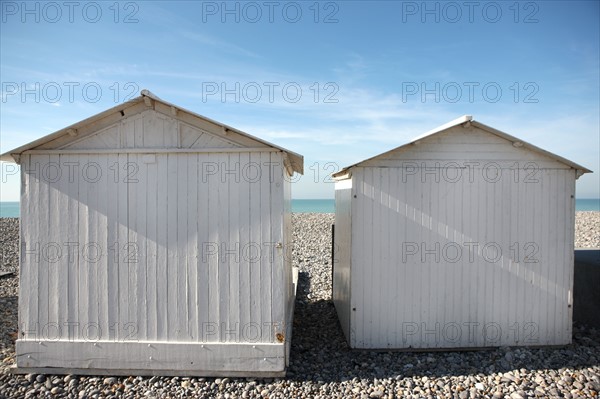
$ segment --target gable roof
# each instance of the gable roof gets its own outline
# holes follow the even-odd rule
[[[512,142],[515,147],[522,147],[534,152],[539,153],[564,164],[572,168],[577,170],[577,178],[585,173],[593,173],[592,171],[567,159],[555,154],[542,149],[534,145],[517,138],[501,131],[474,120],[471,115],[465,115],[427,132],[415,138],[409,142],[393,149],[369,158],[354,164],[346,167],[332,175],[333,178],[342,179],[349,173],[350,169],[362,165],[367,162],[387,155],[391,153],[418,143],[422,140],[432,137],[459,125],[473,126]]]
[[[229,141],[237,142],[245,147],[249,147],[252,143],[256,145],[269,147],[282,151],[285,155],[286,167],[290,170],[303,174],[303,156],[234,128],[185,109],[163,100],[147,90],[142,90],[139,96],[88,118],[0,155],[0,161],[13,162],[19,162],[20,154],[26,151],[36,149],[43,145],[45,149],[53,141],[59,142],[59,149],[73,141],[80,139],[78,132],[87,127],[100,123],[104,120],[113,123],[139,112],[140,106],[157,110],[157,106],[164,112],[168,112],[173,116],[180,119],[184,116],[202,122],[204,126],[210,127],[209,132],[217,136],[226,137]]]

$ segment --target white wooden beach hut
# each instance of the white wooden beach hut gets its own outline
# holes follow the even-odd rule
[[[275,376],[284,374],[289,355],[295,286],[288,243],[291,239],[290,175],[303,172],[302,156],[166,102],[144,90],[139,97],[2,155],[1,159],[14,161],[21,165],[21,234],[19,312],[19,335],[16,346],[18,372],[74,373],[78,374]]]
[[[351,347],[393,349],[468,348],[511,345],[558,345],[571,343],[574,250],[575,181],[581,175],[591,171],[570,161],[464,116],[390,151],[345,168],[334,175],[336,204],[333,285],[333,298],[342,328]]]

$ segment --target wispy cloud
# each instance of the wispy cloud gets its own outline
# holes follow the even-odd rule
[[[233,44],[209,35],[188,31],[180,31],[178,35],[196,44],[200,44],[205,46],[210,47],[214,50],[221,51],[232,55],[249,57],[254,58],[261,58],[258,54]]]

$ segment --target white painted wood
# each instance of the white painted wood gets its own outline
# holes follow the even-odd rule
[[[168,308],[168,293],[167,289],[168,275],[167,271],[168,245],[168,231],[167,227],[168,219],[167,206],[169,195],[169,189],[157,190],[157,261],[155,274],[156,288],[156,318],[154,322],[156,331],[156,340],[168,340],[168,332],[169,322],[167,318]],[[166,187],[169,180],[168,167],[168,154],[157,155],[157,168],[158,172],[157,187]]]
[[[202,370],[209,370],[247,372],[260,370],[265,371],[283,371],[285,367],[285,346],[281,344],[249,344],[225,343],[211,344],[171,343],[144,341],[138,342],[87,342],[83,341],[65,342],[57,342],[45,341],[40,344],[36,341],[18,340],[17,345],[17,363],[19,367],[59,367],[105,369],[128,369],[164,370],[171,369],[191,371],[202,373]]]
[[[352,179],[347,179],[335,183],[335,231],[333,269],[333,299],[342,328],[347,337],[350,335],[350,330],[351,302],[350,304],[351,290],[350,284],[351,278],[351,254],[352,249],[351,234],[352,212]]]
[[[101,339],[110,339],[109,304],[109,300],[106,294],[109,292],[109,253],[108,249],[109,243],[109,225],[108,210],[110,206],[109,199],[109,181],[110,177],[109,170],[109,158],[97,155],[97,161],[100,166],[101,175],[97,183],[98,189],[97,200],[96,204],[97,208],[97,242],[102,254],[96,265],[96,277],[98,316],[99,335]],[[71,223],[72,231],[70,234],[75,238],[77,237],[77,223]],[[69,267],[69,273],[75,273],[74,268]],[[72,155],[67,156],[72,157]]]
[[[458,127],[409,146],[350,168],[350,178],[336,182],[336,244],[341,244],[334,274],[334,302],[345,334],[352,348],[400,348],[470,348],[511,345],[563,345],[571,342],[571,309],[569,305],[573,268],[574,204],[575,169],[539,152],[506,144],[506,140],[474,127],[467,132]],[[461,250],[461,259],[454,259],[443,248]],[[496,180],[489,164],[499,167],[502,176]],[[444,168],[446,161],[459,163],[460,167]],[[475,159],[480,165],[463,166]],[[536,263],[527,261],[534,251]],[[462,179],[452,180],[457,173],[462,173]]]
[[[272,287],[272,273],[273,263],[271,259],[273,248],[273,233],[271,216],[273,213],[272,206],[271,187],[274,181],[274,176],[272,175],[271,158],[269,153],[261,153],[260,159],[261,177],[260,181],[261,191],[260,209],[261,223],[261,239],[259,243],[261,250],[261,261],[259,264],[260,274],[261,316],[261,342],[267,342],[272,336],[270,328],[275,321],[273,317],[273,299],[271,287]]]
[[[168,376],[191,377],[195,376],[208,377],[233,377],[256,378],[282,378],[286,376],[286,371],[270,371],[250,370],[252,371],[202,370],[154,369],[133,369],[129,368],[113,369],[81,368],[47,367],[20,367],[14,366],[8,370],[13,374],[35,374],[58,375],[81,375],[96,376],[100,375],[123,376]]]
[[[263,218],[262,217],[261,207],[264,202],[261,197],[264,178],[263,169],[261,166],[261,154],[255,153],[249,153],[250,166],[254,172],[253,174],[248,174],[249,186],[249,243],[251,243],[253,250],[249,255],[250,260],[249,271],[249,278],[251,289],[249,293],[250,314],[250,319],[254,321],[259,320],[262,326],[263,320],[262,291],[254,289],[261,286],[261,264],[262,254],[261,250]],[[290,235],[287,239],[291,239]]]
[[[285,297],[286,274],[284,272],[285,263],[284,258],[284,246],[285,241],[284,230],[284,225],[285,201],[283,188],[284,184],[283,177],[286,172],[283,159],[280,153],[270,153],[273,178],[271,188],[271,202],[272,238],[273,248],[271,249],[273,258],[271,266],[272,272],[272,314],[273,328],[268,339],[275,342],[277,334],[281,334],[285,336],[285,325],[287,319],[285,314],[288,308],[287,303],[289,296]],[[287,272],[291,273],[291,269]]]
[[[38,287],[36,270],[32,269],[35,258],[32,261],[30,251],[35,244],[34,233],[35,225],[29,216],[37,214],[37,207],[34,206],[38,196],[31,197],[30,194],[37,194],[38,186],[37,180],[33,174],[29,172],[33,167],[33,163],[30,155],[24,155],[21,161],[21,171],[20,226],[20,246],[19,250],[20,258],[19,278],[20,284],[20,294],[18,299],[19,313],[19,321],[20,337],[27,338],[29,334],[30,327],[37,321],[37,297],[29,294],[37,291]],[[31,226],[27,229],[25,226]]]
[[[167,369],[141,369],[123,368],[119,369],[77,368],[51,367],[20,367],[14,366],[8,370],[13,374],[22,374],[69,375],[78,375],[97,376],[101,375],[120,376],[155,376],[202,377],[223,377],[246,378],[282,378],[286,376],[286,371],[271,371],[249,370],[240,371],[222,370],[191,370]]]
[[[191,239],[188,235],[188,225],[189,211],[188,207],[189,195],[189,187],[187,155],[175,157],[177,162],[176,167],[177,173],[176,177],[177,189],[177,214],[176,218],[177,222],[176,251],[177,249],[177,274],[170,277],[176,283],[176,289],[175,302],[177,318],[177,341],[182,342],[187,342],[191,341],[191,333],[188,327],[189,314],[187,284],[188,278],[188,250],[187,241]]]
[[[250,190],[252,184],[248,178],[243,176],[241,170],[247,170],[250,160],[250,153],[240,153],[236,159],[239,163],[240,174],[239,183],[232,184],[238,188],[238,194],[233,205],[238,209],[232,209],[233,212],[238,212],[237,217],[239,228],[232,228],[237,232],[240,245],[239,267],[237,273],[238,287],[238,319],[241,326],[249,325],[253,320],[251,317],[251,293],[252,289],[250,271],[253,266],[250,262],[250,258],[247,251],[243,248],[249,248],[251,224],[250,219],[250,203],[251,205]],[[230,220],[236,220],[231,217]]]
[[[155,190],[159,185],[159,156],[157,156],[155,162],[146,165],[146,219],[146,293],[147,297],[146,304],[146,318],[145,322],[146,326],[146,337],[150,340],[158,340],[157,324],[158,322],[158,279],[157,275],[160,261],[159,257],[160,249],[159,231],[163,231],[163,226],[159,225],[158,208],[160,192],[165,190]]]
[[[167,179],[164,183],[167,189],[167,205],[166,212],[167,218],[166,222],[167,240],[166,244],[167,252],[167,257],[163,279],[164,277],[166,284],[166,293],[165,297],[167,306],[166,308],[167,338],[168,341],[177,341],[179,337],[179,319],[177,298],[178,296],[178,289],[179,259],[177,251],[178,213],[178,170],[177,157],[169,154],[167,157]]]
[[[38,282],[38,291],[40,296],[40,300],[38,304],[38,313],[36,321],[41,326],[49,328],[49,294],[50,290],[49,285],[50,266],[49,257],[44,252],[44,248],[49,248],[49,237],[53,236],[49,230],[50,222],[50,211],[49,207],[50,191],[49,183],[48,179],[44,177],[44,172],[49,170],[50,156],[42,156],[38,158],[40,167],[39,171],[40,175],[39,195],[38,199],[39,203],[39,215],[32,216],[38,219],[39,227],[39,233],[35,240],[35,245],[39,250],[39,260],[31,265],[32,268],[37,266]],[[33,292],[29,294],[36,295]]]
[[[119,248],[120,244],[118,235],[119,217],[118,211],[119,209],[118,203],[119,195],[118,191],[121,180],[118,155],[108,155],[106,158],[106,178],[107,190],[106,194],[107,212],[107,241],[106,245],[107,253],[107,288],[106,297],[107,304],[108,340],[117,340],[118,326],[121,321],[119,317],[119,285],[118,274],[120,269],[119,258],[119,252],[114,249]],[[102,335],[106,338],[106,332]]]
[[[276,149],[260,148],[197,148],[188,149],[182,148],[156,149],[149,147],[145,148],[134,148],[100,149],[48,150],[29,150],[24,153],[34,155],[48,154],[101,154],[147,154],[170,153],[236,153],[259,152],[281,152]]]
[[[190,341],[199,342],[198,311],[200,293],[198,283],[199,267],[200,263],[198,245],[199,230],[198,205],[198,158],[197,154],[187,154],[185,157],[186,166],[188,173],[187,185],[188,189],[187,202],[187,227],[185,243],[185,249],[187,254],[186,263],[186,273],[187,277],[184,283],[186,295],[187,321],[186,331],[188,332]]]
[[[290,258],[291,226],[291,185],[286,177],[289,160],[281,150],[237,132],[220,132],[211,123],[200,122],[181,113],[167,114],[145,107],[94,121],[92,127],[78,127],[78,137],[56,138],[23,154],[22,197],[20,329],[23,333],[17,343],[18,366],[25,369],[94,370],[117,373],[127,369],[188,374],[193,375],[277,375],[285,369],[289,353],[295,292]],[[42,254],[48,247],[62,249],[64,255],[54,262]],[[63,173],[56,180],[44,175],[54,168]],[[155,351],[154,362],[146,357],[148,351]],[[74,246],[72,257],[66,257],[68,246]],[[245,252],[249,245],[256,249],[254,253]],[[198,349],[208,353],[204,359]]]

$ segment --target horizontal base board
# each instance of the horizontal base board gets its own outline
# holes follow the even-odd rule
[[[158,370],[136,369],[97,369],[46,367],[22,367],[14,366],[8,370],[13,374],[34,374],[57,375],[116,376],[147,376],[190,377],[233,377],[268,378],[276,378],[285,377],[287,371],[275,371],[271,372],[263,371],[252,371],[236,372],[232,371],[200,370],[191,371],[181,370]]]
[[[18,370],[37,369],[50,370],[52,374],[81,374],[81,370],[94,370],[89,374],[140,375],[238,376],[268,375],[285,373],[286,359],[285,343],[262,344],[218,343],[203,344],[197,343],[133,342],[34,341],[29,340],[16,340],[17,366]],[[61,373],[58,369],[66,370]]]
[[[419,348],[397,348],[393,347],[387,348],[374,348],[352,347],[350,349],[356,352],[404,352],[409,353],[413,352],[418,353],[425,353],[430,352],[434,353],[439,352],[469,352],[492,351],[498,350],[500,348],[525,348],[540,349],[547,348],[551,349],[564,348],[572,343],[567,343],[565,344],[554,344],[532,345],[518,345],[496,346],[463,347],[452,347],[440,348],[436,347],[426,348],[427,347]]]

